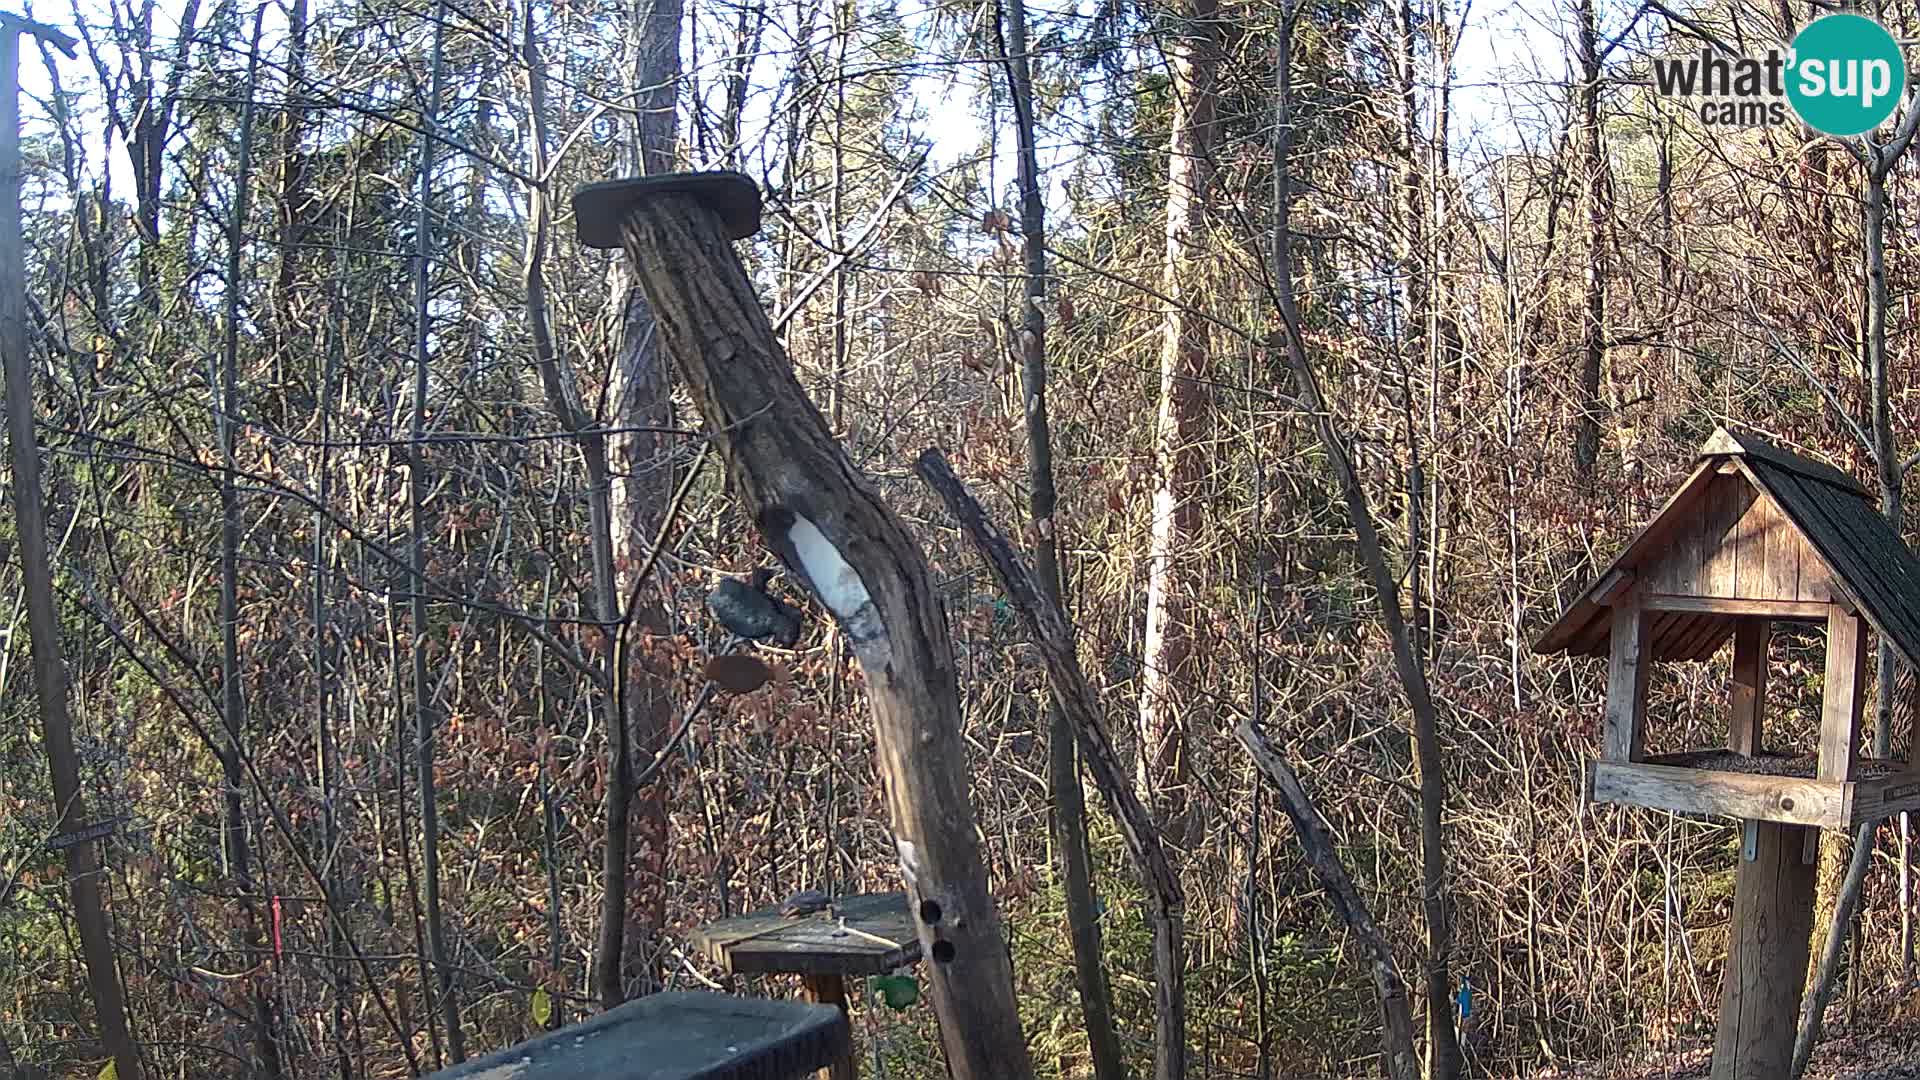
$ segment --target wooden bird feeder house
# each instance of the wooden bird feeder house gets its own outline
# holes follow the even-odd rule
[[[1533,646],[1537,653],[1609,658],[1601,757],[1588,765],[1587,796],[1592,801],[1741,819],[1744,832],[1712,1076],[1717,1080],[1787,1076],[1812,931],[1818,829],[1850,830],[1920,806],[1920,771],[1912,757],[1902,762],[1868,759],[1860,752],[1868,625],[1913,663],[1920,654],[1920,564],[1864,488],[1839,470],[1723,428],[1709,438],[1691,475],[1602,575],[1569,606]],[[1654,756],[1646,753],[1648,665],[1660,661],[1710,659],[1731,639],[1730,723],[1725,745]],[[1827,633],[1820,730],[1816,752],[1800,755],[1767,748],[1764,722],[1769,637],[1774,622],[1823,623]]]

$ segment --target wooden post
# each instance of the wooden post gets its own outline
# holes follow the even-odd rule
[[[697,406],[725,466],[729,491],[767,544],[835,617],[865,672],[877,750],[901,871],[908,890],[949,1068],[956,1080],[1023,1080],[1033,1073],[1014,998],[1009,950],[986,880],[969,794],[968,749],[961,737],[959,695],[947,624],[921,549],[832,435],[823,416],[799,384],[730,242],[757,231],[761,201],[754,182],[737,172],[669,175],[586,186],[573,196],[580,238],[591,247],[623,246],[656,317],[663,346]]]
[[[1733,914],[1711,1074],[1712,1080],[1775,1080],[1790,1075],[1798,1011],[1807,970],[1814,901],[1815,865],[1803,857],[1807,834],[1818,830],[1769,822],[1747,822],[1756,835],[1754,858],[1738,863]]]
[[[1772,621],[1762,617],[1741,617],[1736,621],[1732,670],[1730,725],[1728,745],[1734,752],[1750,756],[1762,750],[1766,688],[1768,649]]]
[[[27,325],[25,254],[20,206],[22,169],[19,141],[18,77],[19,35],[25,34],[46,40],[70,58],[76,56],[71,38],[39,24],[0,12],[0,362],[3,366],[13,487],[12,495],[31,642],[32,665],[55,801],[58,833],[79,832],[87,823],[67,698],[67,675],[61,655],[58,614],[52,583],[36,432]],[[143,1066],[128,1025],[100,888],[100,861],[93,840],[67,847],[67,871],[84,963],[99,1021],[101,1038],[121,1080],[140,1080]]]
[[[1830,613],[1823,684],[1823,703],[1816,777],[1823,780],[1851,780],[1854,761],[1859,749],[1863,710],[1866,639],[1863,620],[1859,615],[1836,608]]]
[[[850,1014],[844,977],[836,973],[802,975],[806,1000],[819,1004],[832,1004],[839,1008],[843,1016]],[[845,1053],[831,1065],[816,1072],[816,1080],[857,1080],[858,1070],[851,1040]]]
[[[1649,661],[1646,654],[1647,618],[1638,591],[1631,591],[1619,600],[1612,609],[1609,676],[1604,718],[1603,761],[1637,762],[1643,755],[1644,722]]]

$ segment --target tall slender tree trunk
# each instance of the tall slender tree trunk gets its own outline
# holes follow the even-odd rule
[[[611,379],[612,426],[622,429],[609,437],[612,467],[609,518],[616,616],[620,596],[633,599],[624,621],[640,633],[639,641],[623,629],[615,654],[620,658],[614,673],[619,720],[630,728],[629,744],[639,761],[650,760],[666,739],[673,716],[670,674],[644,639],[669,633],[668,613],[659,590],[643,591],[633,576],[646,561],[674,486],[666,436],[636,428],[665,428],[671,421],[671,386],[653,314],[624,260],[614,260],[610,294],[619,322],[619,340]],[[633,85],[640,111],[631,146],[631,168],[635,175],[656,175],[673,169],[677,134],[676,110],[683,0],[635,0]],[[658,984],[658,940],[666,918],[668,834],[667,785],[655,782],[628,799],[632,831],[631,859],[623,860],[621,872],[630,875],[631,901],[617,916],[633,929],[626,963],[615,954],[600,957],[652,987]],[[616,912],[609,903],[602,917],[615,926]],[[601,946],[609,944],[604,925]]]
[[[1198,482],[1205,463],[1200,442],[1208,420],[1208,401],[1201,385],[1209,363],[1206,324],[1198,311],[1202,292],[1197,272],[1208,205],[1217,94],[1218,52],[1214,25],[1218,0],[1180,0],[1175,12],[1170,61],[1174,113],[1169,141],[1163,291],[1166,300],[1161,343],[1160,398],[1154,440],[1156,487],[1152,503],[1140,716],[1142,739],[1137,784],[1171,843],[1182,849],[1190,842],[1189,779],[1186,726],[1192,702],[1183,699],[1195,650],[1189,561],[1199,525]]]
[[[1015,120],[1025,279],[1021,341],[1031,495],[1030,508],[1035,530],[1035,570],[1042,596],[1067,618],[1059,562],[1057,504],[1047,400],[1047,274],[1044,201],[1039,171],[1025,0],[1005,0],[1003,50]],[[1084,1025],[1096,1079],[1119,1080],[1127,1075],[1113,1020],[1111,1000],[1102,960],[1101,935],[1094,898],[1084,792],[1080,781],[1074,729],[1056,693],[1050,693],[1048,786]]]
[[[1882,512],[1899,531],[1904,523],[1903,471],[1892,428],[1890,376],[1887,337],[1890,297],[1887,279],[1886,233],[1890,212],[1887,179],[1900,157],[1911,144],[1920,121],[1920,96],[1906,101],[1897,132],[1885,146],[1864,146],[1865,188],[1862,206],[1863,252],[1862,268],[1866,286],[1863,335],[1864,360],[1870,397],[1867,420],[1880,488]],[[1828,870],[1838,862],[1824,864],[1815,926],[1828,926],[1803,1002],[1793,1058],[1793,1076],[1802,1075],[1821,1034],[1824,1010],[1834,989],[1847,940],[1851,936],[1879,822],[1863,824],[1852,838],[1852,852],[1843,878],[1833,887]],[[1879,759],[1891,756],[1893,698],[1899,666],[1891,643],[1880,634],[1873,753]],[[1838,844],[1822,845],[1837,856]]]
[[[1607,263],[1606,237],[1608,184],[1599,111],[1601,64],[1594,0],[1576,0],[1576,60],[1581,84],[1576,88],[1579,132],[1579,159],[1583,186],[1585,257],[1582,285],[1581,336],[1576,428],[1573,451],[1576,476],[1583,486],[1590,486],[1599,450],[1602,413],[1601,386],[1606,349]]]
[[[12,480],[12,505],[27,614],[34,681],[55,803],[56,829],[64,834],[90,824],[73,737],[46,525],[27,330],[26,255],[21,218],[21,169],[18,67],[20,25],[0,23],[0,365],[4,366],[7,429]],[[96,842],[84,841],[67,847],[65,859],[74,917],[103,1046],[111,1056],[119,1080],[142,1080],[142,1062],[129,1025],[100,885],[103,875]]]
[[[1462,1060],[1454,1025],[1450,966],[1451,930],[1444,835],[1446,784],[1440,751],[1437,712],[1424,671],[1401,613],[1397,584],[1373,520],[1366,493],[1307,354],[1305,333],[1294,294],[1294,274],[1291,251],[1292,140],[1293,122],[1291,44],[1296,8],[1285,18],[1278,58],[1275,149],[1273,272],[1282,331],[1274,345],[1293,374],[1295,384],[1329,459],[1354,531],[1361,562],[1372,586],[1397,673],[1412,713],[1415,772],[1420,795],[1421,827],[1422,906],[1426,924],[1426,998],[1427,1074],[1430,1080],[1451,1080],[1461,1074]]]
[[[236,473],[235,430],[240,408],[237,374],[241,309],[245,283],[243,258],[252,167],[253,96],[257,86],[261,8],[257,12],[248,64],[247,95],[241,109],[233,203],[228,224],[224,332],[219,403],[215,414],[223,467],[220,490],[222,512],[220,581],[222,717],[226,742],[221,749],[224,789],[223,847],[229,874],[241,898],[241,920],[234,937],[245,968],[270,966],[262,948],[250,838],[244,803],[245,701],[238,641],[238,599],[240,507]],[[238,1066],[243,1080],[259,1071],[270,1078],[281,1075],[281,1059],[274,1031],[274,1009],[268,993],[269,978],[249,979],[252,1033],[256,1060]]]
[[[432,202],[438,145],[437,134],[444,79],[445,0],[435,0],[429,86],[421,128],[413,286],[416,322],[407,486],[409,530],[410,651],[417,780],[422,830],[422,871],[427,939],[435,974],[439,1008],[446,1031],[447,1054],[456,1065],[465,1059],[458,1001],[441,907],[437,789],[435,766],[438,720],[428,668],[427,648],[430,624],[426,594],[426,466],[425,443],[431,343],[430,273],[434,252]]]

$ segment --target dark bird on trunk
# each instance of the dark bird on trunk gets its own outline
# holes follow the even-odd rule
[[[708,607],[727,630],[744,639],[755,641],[768,641],[783,647],[792,647],[798,642],[802,619],[796,609],[770,594],[768,587],[773,570],[763,567],[754,570],[748,580],[724,578],[708,596]]]

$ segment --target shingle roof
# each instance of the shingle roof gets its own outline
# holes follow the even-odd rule
[[[1783,512],[1870,623],[1912,663],[1920,663],[1920,563],[1889,521],[1876,510],[1866,489],[1837,468],[1778,448],[1755,436],[1721,428],[1702,447],[1698,466],[1680,490],[1640,532],[1602,576],[1584,591],[1534,643],[1535,652],[1605,655],[1607,647],[1605,594],[1630,569],[1655,556],[1672,529],[1672,519],[1699,512],[1692,496],[1724,461],[1737,461],[1741,472]],[[1717,645],[1731,629],[1731,616],[1697,615],[1685,620],[1702,624],[1690,640]],[[1656,650],[1656,658],[1700,658],[1701,649]]]

